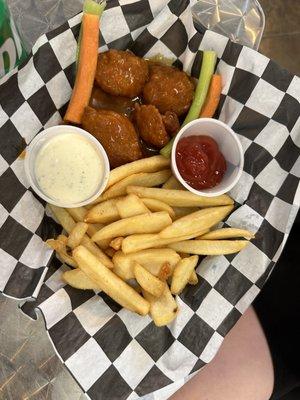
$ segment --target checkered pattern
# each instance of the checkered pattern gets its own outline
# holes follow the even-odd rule
[[[42,311],[50,338],[61,360],[91,399],[164,399],[183,384],[185,380],[213,358],[224,337],[259,292],[279,257],[287,238],[299,206],[300,148],[300,109],[299,105],[300,79],[277,67],[273,61],[250,49],[233,43],[224,37],[209,31],[202,35],[194,29],[189,1],[125,0],[110,0],[101,22],[101,49],[114,48],[129,49],[145,58],[160,53],[173,60],[175,64],[197,77],[201,60],[201,50],[214,49],[218,55],[218,72],[222,75],[224,87],[218,113],[219,118],[233,127],[241,140],[245,154],[245,165],[242,177],[231,193],[239,206],[226,221],[226,225],[243,227],[255,232],[256,237],[245,250],[236,255],[208,257],[198,266],[199,284],[186,288],[177,300],[180,307],[180,313],[174,322],[167,327],[156,328],[149,317],[141,317],[123,309],[103,293],[73,289],[62,282],[61,275],[68,267],[51,258],[50,252],[41,241],[61,230],[52,219],[44,215],[44,203],[30,191],[23,170],[23,160],[17,156],[41,129],[58,123],[64,113],[74,79],[74,61],[80,14],[56,30],[41,37],[33,48],[32,55],[20,69],[3,79],[0,92],[0,258],[0,288],[5,294],[19,298],[39,295],[35,303],[24,303],[23,311],[33,316],[33,308],[37,306]]]

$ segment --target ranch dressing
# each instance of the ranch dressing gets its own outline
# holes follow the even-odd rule
[[[103,161],[96,149],[87,139],[75,133],[63,133],[52,138],[43,145],[37,154],[35,164],[35,174],[37,182],[40,188],[45,194],[53,199],[62,203],[78,203],[85,200],[94,195],[102,181],[104,169]]]

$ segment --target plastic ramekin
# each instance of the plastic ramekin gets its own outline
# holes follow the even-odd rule
[[[171,161],[171,167],[176,178],[181,182],[183,186],[191,192],[198,195],[209,197],[217,196],[225,193],[231,190],[236,184],[240,178],[243,170],[244,162],[244,155],[242,146],[235,132],[227,125],[223,122],[212,118],[199,118],[199,119],[192,121],[183,127],[177,134],[172,148]],[[224,156],[227,164],[227,169],[221,182],[213,188],[198,190],[190,186],[182,177],[177,167],[176,160],[176,150],[179,140],[184,137],[193,136],[206,135],[212,137],[217,143],[221,152]]]
[[[36,192],[38,196],[45,200],[49,203],[61,207],[73,208],[86,205],[94,201],[104,190],[108,181],[110,169],[108,157],[104,149],[97,139],[83,129],[69,125],[57,125],[49,128],[41,132],[34,138],[26,149],[26,154],[24,164],[26,175],[32,189]],[[76,134],[82,136],[93,145],[103,163],[103,173],[102,178],[94,194],[80,202],[74,203],[64,203],[50,197],[40,188],[35,175],[35,165],[36,157],[40,149],[51,139],[61,134],[67,134],[69,133]]]

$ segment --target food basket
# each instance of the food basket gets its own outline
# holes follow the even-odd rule
[[[192,287],[187,287],[177,300],[180,308],[179,316],[167,327],[157,328],[148,317],[141,317],[123,309],[102,292],[80,291],[64,284],[60,274],[68,268],[57,260],[43,241],[60,233],[61,228],[45,211],[45,203],[36,196],[29,186],[24,173],[22,152],[30,141],[43,129],[61,122],[74,84],[76,45],[82,15],[77,15],[55,30],[40,37],[33,47],[32,53],[23,65],[2,79],[0,91],[0,289],[5,295],[19,299],[35,300],[22,305],[23,311],[34,317],[36,308],[42,313],[47,331],[58,356],[91,399],[136,399],[155,392],[158,399],[167,398],[169,385],[175,384],[177,388],[192,374],[213,358],[227,333],[258,294],[270,274],[284,247],[299,206],[300,146],[299,104],[300,80],[266,57],[251,49],[231,42],[228,38],[208,30],[202,35],[194,27],[191,9],[194,1],[110,0],[101,20],[101,52],[110,48],[127,49],[144,58],[161,54],[174,60],[175,65],[197,78],[203,50],[215,50],[218,56],[217,70],[221,75],[224,83],[217,117],[232,127],[241,140],[245,157],[244,171],[240,180],[230,193],[236,203],[236,209],[225,222],[225,226],[242,227],[255,233],[255,237],[246,249],[236,255],[207,257],[197,268],[199,283]]]

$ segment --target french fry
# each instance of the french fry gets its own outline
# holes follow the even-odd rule
[[[189,278],[188,283],[192,285],[196,285],[198,282],[198,276],[196,272],[194,271],[196,270],[193,270]]]
[[[170,249],[148,249],[137,252],[129,254],[124,254],[123,252],[119,251],[113,256],[114,272],[122,278],[122,279],[127,280],[134,278],[134,270],[133,272],[134,261],[140,264],[152,274],[156,276],[160,276],[162,268],[168,263],[168,276],[172,274],[175,266],[180,259],[179,255],[174,251]]]
[[[176,251],[180,251],[187,252],[191,254],[208,255],[219,255],[230,254],[238,252],[247,246],[249,242],[246,240],[236,240],[232,241],[228,240],[189,240],[185,241],[181,241],[176,243],[169,244],[168,247],[173,249]]]
[[[82,240],[81,244],[87,249],[104,264],[107,268],[111,269],[113,268],[113,264],[111,260],[109,258],[93,241],[86,235],[85,235]]]
[[[172,175],[162,186],[163,189],[183,190],[186,190],[184,186]]]
[[[145,290],[152,295],[156,297],[160,297],[161,296],[163,292],[165,287],[165,283],[153,275],[146,269],[136,262],[134,264],[134,272],[135,278],[138,283],[141,287],[141,288]]]
[[[177,219],[192,213],[197,211],[200,209],[196,207],[173,207],[173,211],[175,212],[175,219]]]
[[[211,207],[200,210],[176,220],[169,226],[163,229],[158,235],[162,238],[168,238],[177,237],[185,235],[189,235],[196,231],[208,229],[214,225],[219,222],[229,214],[233,210],[233,205],[229,205],[227,206]]]
[[[202,239],[209,240],[227,239],[232,238],[239,238],[252,239],[256,236],[253,233],[247,230],[234,228],[222,228],[207,233],[202,236],[198,237],[199,239],[204,240]]]
[[[149,293],[143,290],[143,294],[146,300],[148,300],[150,304],[150,314],[156,326],[161,327],[159,326],[164,326],[172,322],[176,316],[178,312],[178,306],[169,289],[168,285],[165,282],[165,287],[162,295],[158,298],[153,296]]]
[[[90,238],[91,237],[98,231],[103,228],[104,225],[102,224],[97,223],[93,224],[89,223],[88,225],[87,234]]]
[[[152,248],[158,248],[180,241],[188,240],[207,232],[207,230],[199,231],[188,235],[184,235],[179,237],[171,238],[167,238],[165,239],[160,237],[159,234],[137,234],[131,235],[125,238],[122,242],[122,251],[126,254]]]
[[[171,293],[174,294],[180,294],[188,283],[192,273],[197,265],[199,257],[197,256],[190,256],[192,257],[185,258],[179,261],[179,262],[175,267],[172,278],[171,285]]]
[[[77,264],[75,260],[67,253],[66,244],[64,240],[63,241],[64,236],[60,234],[60,238],[56,240],[54,239],[47,239],[46,244],[54,250],[56,251],[56,254],[61,261],[65,263],[74,268],[77,268]]]
[[[68,237],[62,234],[60,234],[59,236],[58,234],[57,240],[63,244],[65,246],[67,246],[68,238]]]
[[[117,237],[113,239],[110,243],[110,247],[117,251],[121,249],[122,242],[124,238],[122,237]]]
[[[118,182],[131,175],[143,172],[154,172],[162,170],[168,168],[170,164],[170,160],[162,156],[158,155],[152,157],[146,158],[129,163],[116,168],[111,171],[108,182],[107,187],[108,188]]]
[[[54,250],[59,250],[65,247],[66,247],[68,238],[65,235],[61,234],[59,235],[58,235],[57,239],[50,239],[46,240],[46,244]]]
[[[167,226],[171,224],[172,221],[168,213],[164,212],[159,212],[155,213],[151,213],[143,214],[123,219],[112,223],[106,226],[96,233],[92,238],[93,241],[98,242],[98,240],[107,239],[121,236],[125,236],[140,233],[152,233],[159,232]]]
[[[60,224],[67,233],[70,233],[76,224],[74,220],[68,212],[63,208],[61,208],[51,204],[48,204],[49,207],[52,212]]]
[[[63,280],[68,284],[73,287],[78,289],[87,290],[95,290],[99,291],[102,290],[100,287],[78,268],[76,269],[64,272],[62,275]]]
[[[87,214],[87,209],[84,207],[79,207],[75,208],[68,208],[66,209],[73,219],[77,222],[83,222],[86,214]],[[87,234],[91,237],[92,236],[100,229],[104,226],[101,224],[88,224]]]
[[[88,229],[88,224],[87,224],[83,222],[77,222],[75,226],[70,233],[68,238],[67,245],[72,249],[73,249],[78,246],[81,242],[84,236]]]
[[[66,210],[49,204],[49,206],[55,216],[59,222],[68,233],[70,233],[76,224],[74,220]],[[91,252],[108,268],[113,268],[113,263],[93,241],[85,234],[82,240],[82,244]]]
[[[56,239],[48,239],[47,241],[46,239],[46,244],[51,248],[56,251],[59,250],[64,249],[62,248],[66,245],[60,241]]]
[[[72,217],[76,222],[83,222],[86,214],[87,213],[87,209],[84,207],[78,207],[74,208],[66,208],[67,211]]]
[[[164,183],[171,175],[171,172],[168,168],[167,170],[157,171],[159,172],[145,173],[143,172],[131,175],[118,182],[114,185],[108,188],[99,198],[95,200],[95,203],[101,201],[107,200],[121,196],[126,195],[127,186],[136,186],[149,187],[158,186]]]
[[[93,281],[102,288],[102,290],[114,300],[122,306],[141,315],[145,315],[148,314],[150,306],[149,302],[139,295],[135,290],[102,264],[98,259],[83,246],[79,246],[73,250],[73,256],[81,270]]]
[[[116,201],[115,199],[111,199],[96,205],[88,211],[84,219],[85,222],[90,223],[103,223],[101,224],[109,223],[113,222],[119,219],[119,214],[118,210],[116,206]]]
[[[65,263],[70,266],[74,268],[77,268],[78,266],[76,262],[73,258],[74,257],[69,256],[66,251],[61,250],[57,250],[56,253],[59,259],[64,263]]]
[[[137,186],[128,186],[127,189],[127,193],[133,193],[143,198],[151,198],[159,200],[165,202],[171,206],[184,207],[208,207],[233,204],[233,200],[227,195],[222,195],[214,197],[207,197],[199,196],[188,191],[180,190],[173,190],[157,188],[152,188]]]
[[[138,196],[131,194],[121,198],[121,199],[116,201],[116,207],[121,218],[127,218],[129,217],[147,213],[151,211],[146,207],[144,203]]]
[[[158,234],[136,234],[128,236],[123,240],[122,245],[122,251],[124,254],[128,254],[141,251],[142,250],[154,248],[158,248],[163,246],[166,244],[164,240],[162,240]],[[171,243],[168,240],[167,244]],[[172,244],[172,239],[171,242]]]
[[[159,279],[163,281],[166,281],[172,275],[173,271],[174,268],[172,268],[169,262],[165,262],[160,269],[158,276]]]
[[[159,200],[147,198],[143,198],[141,199],[145,206],[152,212],[164,211],[168,212],[168,213],[172,219],[175,217],[175,213],[173,209],[167,204]]]

